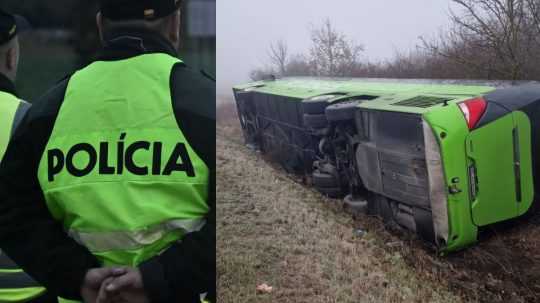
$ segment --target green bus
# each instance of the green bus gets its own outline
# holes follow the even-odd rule
[[[517,85],[505,82],[444,81],[356,79],[285,78],[257,82],[236,86],[234,92],[241,124],[247,144],[273,157],[289,171],[302,175],[322,193],[331,197],[345,197],[345,205],[353,209],[382,217],[385,223],[411,230],[435,245],[443,253],[461,249],[476,242],[479,229],[495,223],[519,217],[531,211],[535,197],[535,188],[540,188],[540,176],[536,176],[540,163],[533,155],[538,154],[540,135],[536,118],[540,115],[540,84],[530,82]]]

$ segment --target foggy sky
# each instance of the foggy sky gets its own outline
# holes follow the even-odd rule
[[[281,39],[287,41],[290,53],[307,53],[310,43],[310,28],[321,24],[324,19],[328,17],[336,29],[365,46],[364,59],[375,61],[390,59],[396,51],[405,52],[414,48],[419,42],[418,36],[432,37],[449,25],[450,0],[339,0],[329,1],[315,0],[217,0],[217,82],[218,94],[229,94],[233,85],[248,82],[251,69],[263,66],[268,62],[267,51],[271,42]]]

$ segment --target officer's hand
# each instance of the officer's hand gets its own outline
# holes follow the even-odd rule
[[[114,277],[112,280],[106,280],[101,289],[97,301],[98,303],[117,302],[142,303],[148,303],[149,301],[144,288],[141,272],[136,268],[128,268],[126,273],[123,275]]]
[[[85,303],[95,303],[97,299],[99,291],[103,282],[110,277],[114,277],[122,275],[127,272],[127,268],[96,268],[88,271],[81,287],[81,295]]]

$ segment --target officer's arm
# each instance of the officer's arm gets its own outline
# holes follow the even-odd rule
[[[215,82],[178,64],[173,72],[171,79],[172,94],[176,117],[179,125],[189,143],[210,169],[209,196],[207,203],[210,209],[206,219],[206,224],[201,231],[188,234],[180,243],[172,246],[162,254],[148,261],[140,266],[145,287],[153,302],[190,302],[199,301],[199,295],[208,292],[208,298],[215,298],[215,256],[216,234],[215,185],[215,99]]]
[[[16,263],[41,284],[52,292],[67,298],[80,299],[79,290],[87,270],[98,266],[97,261],[89,251],[67,236],[61,225],[53,219],[46,205],[37,176],[38,165],[53,127],[55,119],[64,96],[67,80],[53,89],[44,97],[34,104],[20,124],[13,136],[0,167],[0,246]]]

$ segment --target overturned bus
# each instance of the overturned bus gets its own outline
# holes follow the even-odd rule
[[[535,196],[535,188],[540,188],[539,161],[532,155],[538,155],[540,138],[540,85],[535,83],[512,86],[505,83],[471,84],[448,84],[393,82],[364,79],[349,79],[345,80],[302,78],[287,78],[277,80],[257,82],[235,87],[234,92],[241,124],[247,144],[271,156],[290,172],[305,175],[320,192],[331,197],[344,197],[346,207],[381,217],[388,224],[398,226],[415,232],[444,252],[459,250],[475,242],[479,229],[492,224],[519,217],[531,210]]]

